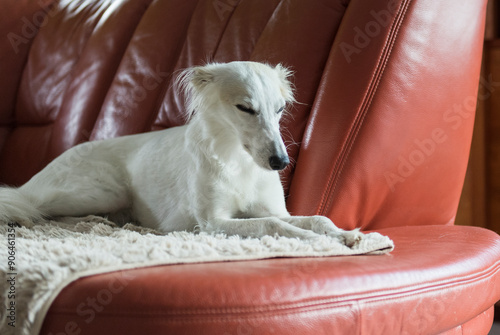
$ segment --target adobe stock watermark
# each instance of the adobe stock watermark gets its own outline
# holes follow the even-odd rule
[[[353,55],[361,53],[364,48],[368,47],[372,40],[381,33],[383,28],[387,27],[392,21],[394,15],[398,9],[398,1],[394,0],[390,0],[388,3],[386,8],[379,11],[371,10],[370,14],[373,19],[365,24],[364,28],[357,26],[352,30],[356,33],[352,42],[353,43],[342,42],[339,46],[347,62],[351,63]]]
[[[113,300],[116,295],[121,293],[136,276],[127,271],[123,271],[115,274],[113,278],[108,282],[107,286],[98,291],[95,296],[89,296],[76,307],[76,314],[81,319],[68,321],[65,325],[63,330],[56,332],[49,332],[48,335],[77,335],[82,334],[82,325],[89,324],[94,321],[98,314],[104,311],[106,308]]]
[[[464,120],[474,115],[477,101],[483,101],[489,98],[496,89],[496,87],[500,87],[500,82],[494,82],[490,74],[487,79],[483,77],[480,78],[480,85],[483,93],[478,94],[478,97],[470,96],[466,97],[460,104],[455,104],[444,112],[442,116],[442,126],[432,129],[429,133],[427,137],[414,139],[413,144],[413,149],[407,154],[398,156],[399,163],[396,171],[388,171],[384,173],[385,180],[391,191],[395,191],[397,184],[405,182],[412,174],[434,154],[439,146],[447,141],[451,132],[458,130],[462,125]]]
[[[220,21],[224,21],[226,14],[228,14],[232,12],[239,1],[240,0],[215,0],[211,3],[214,8]]]
[[[55,15],[56,11],[54,6],[49,6],[45,5],[43,0],[39,0],[38,3],[41,9],[37,11],[33,14],[31,18],[25,16],[20,19],[23,24],[21,30],[21,35],[11,32],[6,35],[16,55],[19,51],[21,45],[26,44],[35,36],[40,28],[46,25],[50,17],[52,17]]]
[[[139,103],[147,97],[149,91],[156,89],[163,81],[171,75],[167,72],[161,72],[158,64],[156,67],[156,71],[149,76],[145,76],[142,81],[142,85],[134,87],[127,95],[118,95],[117,102],[117,111],[119,111],[118,116],[125,119],[128,114],[122,110],[136,109],[139,107]],[[53,160],[53,168],[57,174],[66,173],[72,173],[74,168],[86,160],[93,150],[96,143],[89,141],[91,134],[85,129],[80,132],[82,141],[83,142],[60,155],[57,160]]]
[[[72,173],[74,167],[80,164],[89,156],[92,151],[95,144],[90,141],[78,145],[60,155],[57,160],[54,160],[52,164],[53,168],[56,172],[59,176],[62,173]],[[88,141],[91,134],[86,130],[82,130],[81,133],[84,141]]]
[[[117,101],[117,111],[116,115],[118,115],[124,118],[129,114],[125,111],[132,109],[136,109],[139,107],[139,103],[143,101],[147,98],[149,92],[154,90],[158,88],[165,80],[171,76],[170,72],[165,72],[160,69],[160,65],[158,63],[155,68],[155,71],[150,74],[143,77],[140,85],[134,87],[130,90],[123,94],[117,94],[116,103]]]
[[[232,331],[226,331],[221,335],[242,335],[269,334],[273,333],[275,330],[270,329],[266,318],[272,318],[272,316],[260,315],[257,314],[252,317],[242,317],[236,328]],[[306,262],[300,261],[292,267],[292,270],[287,275],[287,287],[291,288],[294,287],[299,290],[312,276],[315,273],[320,269],[320,264],[317,262]],[[267,292],[266,297],[270,305],[283,306],[283,301],[282,292],[267,285],[263,284],[260,290],[262,292]]]

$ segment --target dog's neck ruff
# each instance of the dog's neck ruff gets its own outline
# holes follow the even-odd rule
[[[233,173],[242,170],[248,171],[253,168],[258,169],[263,169],[258,166],[250,155],[244,150],[243,146],[237,136],[229,129],[220,124],[212,122],[196,114],[187,125],[188,129],[186,139],[186,144],[189,150],[195,154],[202,156],[213,164],[215,164],[224,170],[229,170]]]

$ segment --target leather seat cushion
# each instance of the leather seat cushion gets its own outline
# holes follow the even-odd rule
[[[491,318],[491,293],[499,290],[500,242],[493,232],[480,228],[457,226],[414,226],[382,229],[378,231],[393,238],[396,248],[390,255],[380,256],[327,257],[323,258],[288,258],[265,260],[160,266],[115,272],[79,279],[63,289],[51,306],[44,323],[42,334],[64,332],[66,327],[75,330],[82,329],[83,333],[154,334],[166,332],[176,334],[303,333],[315,329],[315,334],[402,334],[455,332],[464,320],[472,320],[478,316]]]

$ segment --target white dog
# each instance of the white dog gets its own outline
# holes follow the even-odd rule
[[[165,232],[185,230],[189,231],[222,232],[231,235],[258,237],[277,234],[290,237],[311,238],[326,234],[337,238],[350,247],[364,236],[357,231],[344,231],[338,228],[327,218],[322,216],[304,217],[290,216],[286,209],[283,190],[278,172],[289,164],[285,146],[280,136],[279,123],[286,104],[295,101],[289,80],[290,71],[279,65],[275,67],[255,62],[234,62],[225,64],[210,64],[185,70],[179,80],[188,97],[188,124],[165,130],[82,144],[65,152],[20,188],[0,188],[0,221],[32,222],[57,217],[78,217],[96,214],[107,215],[112,221],[133,222]]]

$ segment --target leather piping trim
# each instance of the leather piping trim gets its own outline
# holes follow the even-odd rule
[[[194,323],[202,321],[221,321],[263,318],[268,318],[281,315],[312,312],[320,310],[329,310],[346,306],[352,306],[353,302],[361,302],[365,303],[394,300],[404,297],[420,296],[424,294],[436,292],[450,292],[455,287],[469,287],[474,284],[494,279],[500,272],[500,260],[479,273],[475,273],[461,277],[432,282],[419,284],[412,286],[367,292],[352,295],[308,300],[301,302],[284,303],[276,305],[269,305],[244,307],[193,309],[186,309],[166,311],[160,308],[157,312],[127,311],[101,311],[98,316],[117,317],[121,316],[141,318],[150,317],[157,318],[171,317],[179,320],[167,320],[173,322],[189,319],[189,323]],[[75,311],[74,307],[68,308],[57,308],[53,311],[49,311],[46,315],[74,315]],[[270,315],[258,315],[267,312]],[[256,313],[257,315],[240,315]],[[200,319],[191,319],[195,317]]]
[[[357,136],[367,114],[382,78],[389,59],[392,53],[393,48],[408,9],[412,1],[410,0],[404,0],[398,11],[390,29],[389,35],[386,41],[380,58],[366,94],[364,98],[360,109],[356,116],[355,120],[347,139],[329,177],[326,190],[323,194],[317,212],[318,215],[326,215],[333,202],[334,194],[343,171],[344,166],[348,158],[352,148],[357,138]]]

